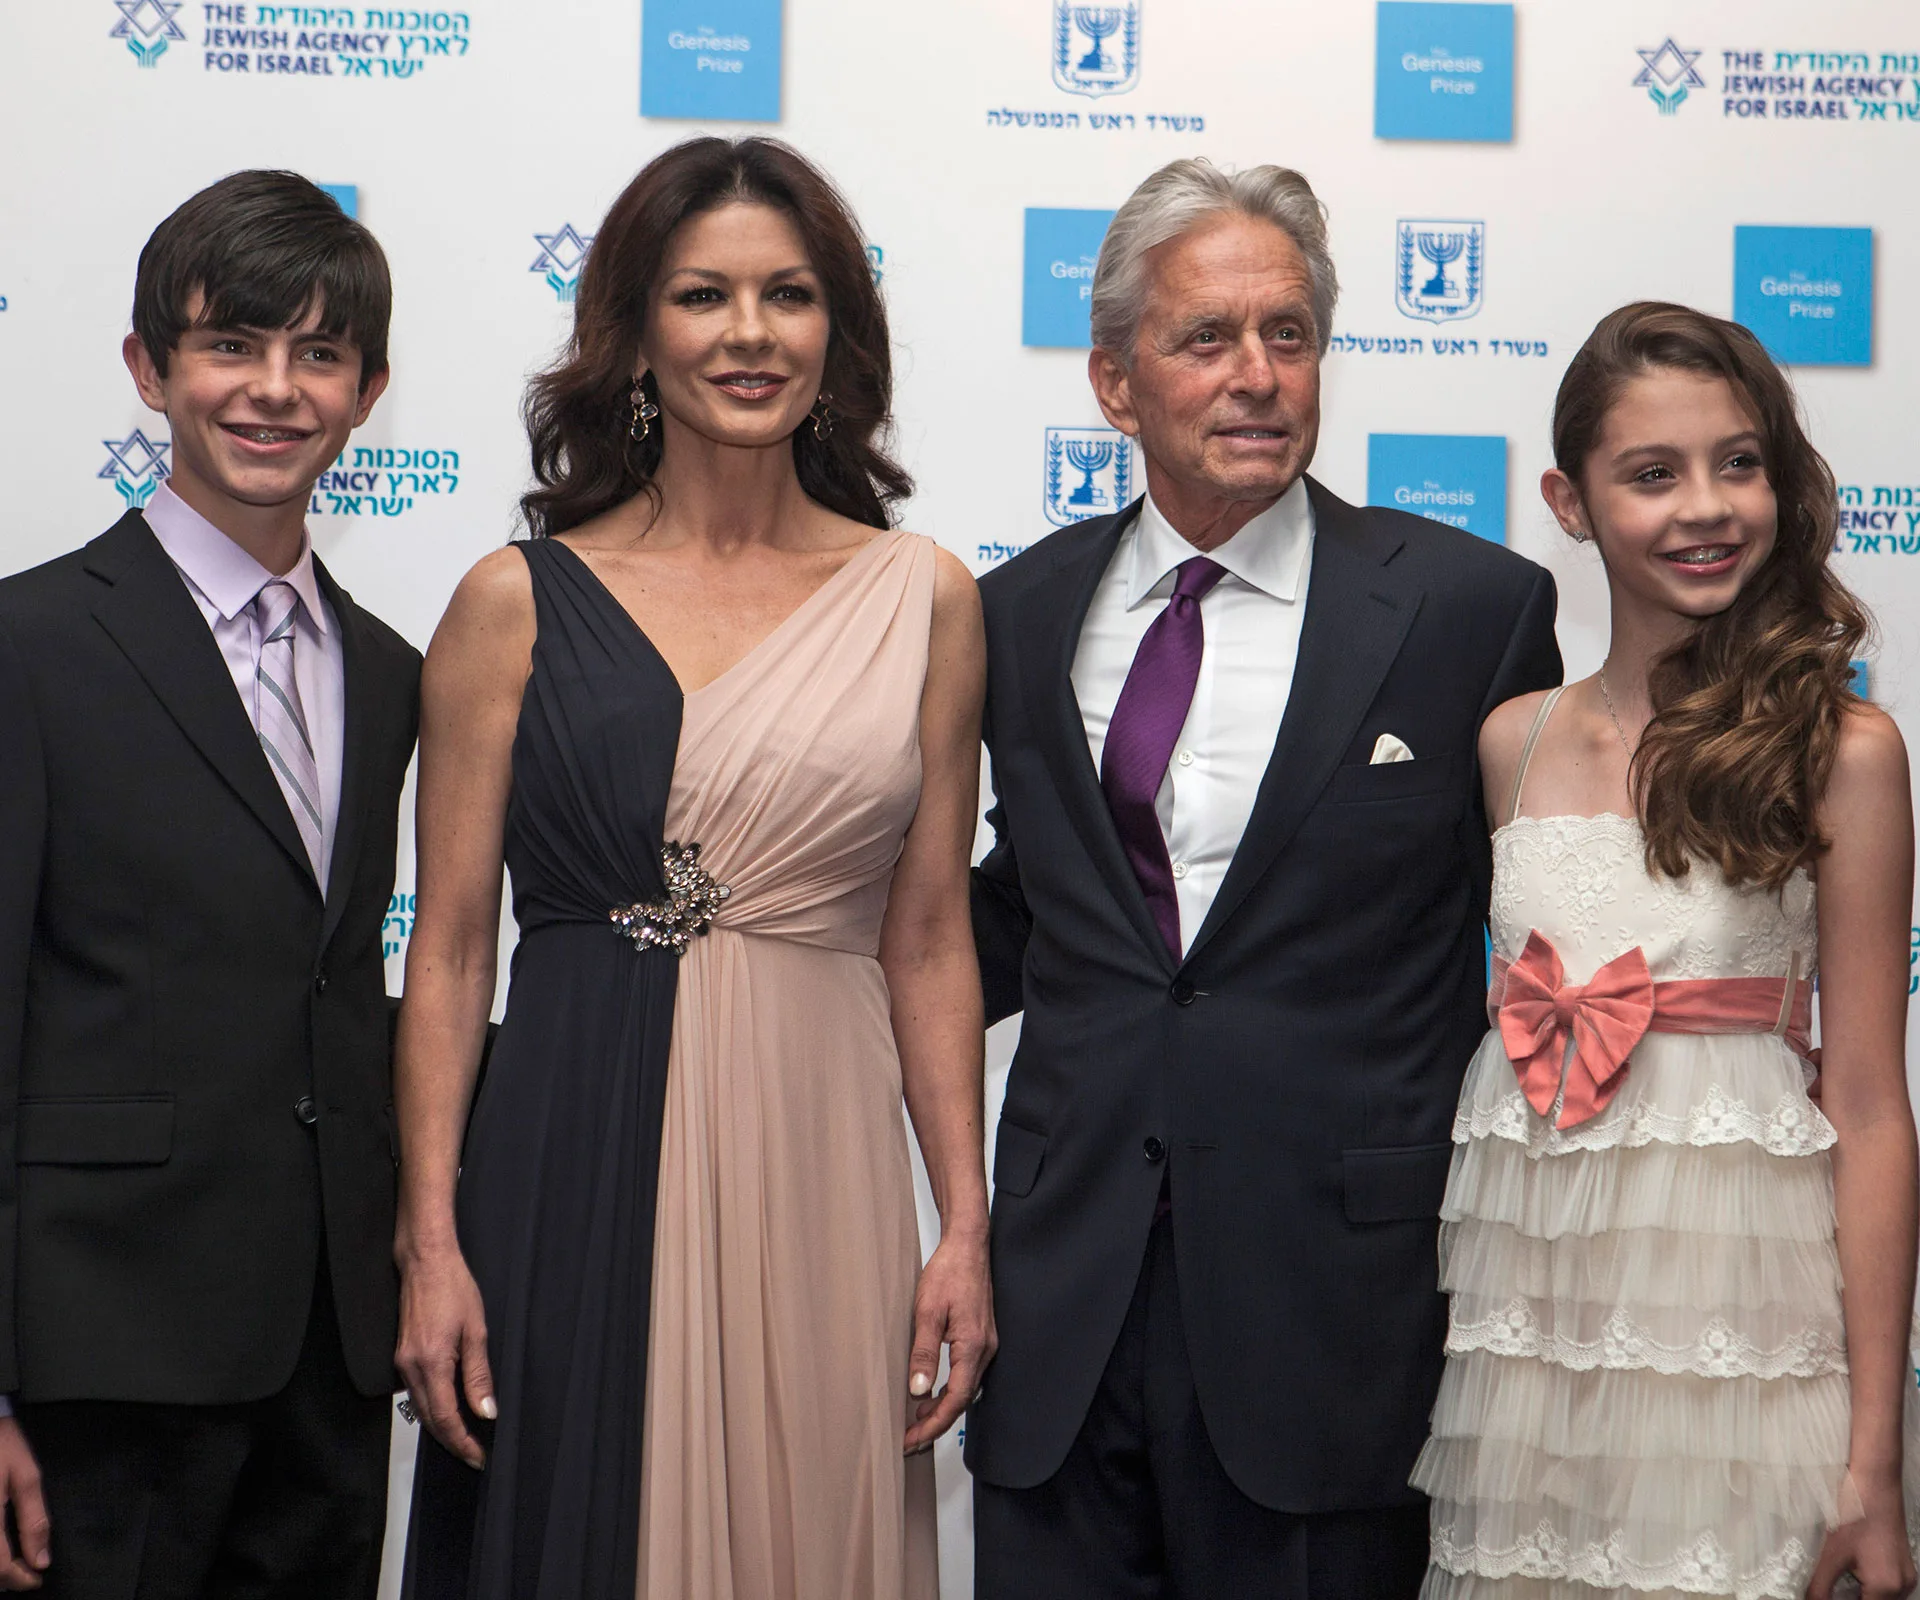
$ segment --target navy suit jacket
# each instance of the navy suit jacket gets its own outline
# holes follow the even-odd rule
[[[1441,1369],[1445,1305],[1436,1288],[1436,1233],[1460,1080],[1485,1027],[1483,937],[1491,864],[1475,751],[1480,724],[1504,700],[1560,681],[1553,580],[1538,566],[1459,530],[1397,511],[1351,507],[1308,480],[1317,531],[1292,694],[1247,828],[1210,912],[1182,962],[1168,952],[1124,854],[1099,784],[1068,675],[1091,597],[1137,507],[1059,531],[981,579],[990,661],[985,735],[993,770],[995,845],[974,874],[974,924],[991,1019],[1025,1012],[997,1138],[991,1249],[1000,1350],[968,1421],[966,1460],[990,1484],[1033,1487],[1057,1471],[1082,1423],[1133,1294],[1164,1173],[1169,1178],[1185,1335],[1208,1435],[1233,1482],[1259,1503],[1294,1514],[1403,1504]],[[1369,764],[1380,734],[1403,738],[1416,760]]]
[[[75,1399],[213,1405],[258,1399],[284,1387],[300,1353],[324,1252],[348,1371],[363,1394],[391,1393],[397,1313],[388,1020],[380,939],[394,881],[398,803],[417,728],[419,654],[314,567],[343,637],[346,718],[340,808],[325,895],[215,641],[181,577],[137,511],[80,550],[0,582],[0,1387],[31,1403]]]

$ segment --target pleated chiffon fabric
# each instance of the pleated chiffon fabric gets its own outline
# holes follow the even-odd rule
[[[638,1594],[646,1600],[804,1600],[830,1596],[931,1600],[937,1591],[932,1456],[903,1460],[912,1305],[920,1258],[897,1053],[877,954],[891,877],[920,795],[919,708],[928,665],[934,546],[912,535],[881,535],[755,652],[688,700],[667,816],[668,837],[702,845],[702,864],[731,891],[722,911],[682,962],[661,1154]]]
[[[1413,1482],[1432,1496],[1433,1559],[1422,1600],[1584,1600],[1713,1595],[1782,1600],[1801,1597],[1838,1504],[1850,1442],[1849,1390],[1830,1160],[1836,1133],[1807,1095],[1812,1071],[1781,1036],[1761,1030],[1716,1035],[1649,1033],[1633,1050],[1623,1086],[1598,1115],[1563,1130],[1528,1104],[1498,1030],[1490,1031],[1468,1071],[1454,1133],[1456,1151],[1442,1212],[1442,1288],[1451,1295],[1446,1370]],[[1815,892],[1804,872],[1778,892],[1734,888],[1706,864],[1675,881],[1648,876],[1641,828],[1629,817],[1518,817],[1495,835],[1494,949],[1515,960],[1535,929],[1553,941],[1574,984],[1635,945],[1657,980],[1811,976],[1816,954]]]
[[[726,675],[686,696],[651,643],[578,555],[556,540],[525,543],[539,627],[515,743],[506,846],[520,930],[507,1011],[469,1131],[458,1199],[462,1246],[482,1290],[500,1413],[481,1475],[422,1436],[405,1589],[419,1600],[810,1600],[817,1595],[932,1600],[936,1590],[932,1457],[902,1461],[913,1294],[920,1260],[897,1055],[876,950],[893,870],[919,798],[918,711],[928,660],[935,547],[913,535],[881,533]],[[722,916],[686,953],[638,951],[609,920],[613,907],[662,899],[666,842],[702,845],[700,865],[731,890]]]
[[[513,747],[505,848],[518,930],[508,1002],[467,1132],[456,1206],[461,1245],[482,1294],[499,1415],[493,1427],[476,1424],[489,1452],[486,1473],[473,1472],[421,1431],[404,1590],[418,1600],[631,1600],[634,1591],[657,1164],[679,962],[667,950],[636,951],[608,919],[612,907],[662,898],[663,827],[681,721],[681,692],[663,660],[580,558],[557,540],[517,544],[529,565],[538,627]]]

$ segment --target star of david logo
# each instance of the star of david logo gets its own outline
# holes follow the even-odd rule
[[[1705,87],[1706,81],[1693,65],[1703,52],[1683,50],[1669,37],[1655,50],[1636,50],[1644,65],[1633,81],[1635,86],[1651,88],[1655,80],[1671,89],[1677,85],[1693,88]]]
[[[550,234],[536,232],[534,236],[543,248],[529,270],[535,272],[550,272],[556,270],[567,275],[577,271],[595,235],[580,235],[569,222],[559,230]]]
[[[113,0],[123,19],[111,30],[110,38],[131,38],[134,32],[147,39],[161,38],[184,41],[187,36],[174,19],[186,0]]]
[[[170,448],[170,441],[164,439],[157,442],[149,440],[141,428],[137,427],[125,440],[102,440],[109,453],[109,458],[97,475],[102,478],[119,478],[141,479],[151,475],[164,478],[169,472],[165,457]]]

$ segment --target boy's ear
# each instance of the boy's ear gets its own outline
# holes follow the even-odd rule
[[[123,341],[123,358],[142,400],[151,410],[165,414],[166,406],[164,380],[157,364],[137,334],[129,333]]]
[[[384,392],[390,380],[390,368],[381,370],[366,381],[359,391],[353,426],[357,428],[366,422],[376,402]]]

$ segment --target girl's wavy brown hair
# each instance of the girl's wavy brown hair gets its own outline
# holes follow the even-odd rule
[[[805,422],[791,438],[800,485],[815,502],[876,529],[890,527],[892,506],[912,493],[912,481],[884,448],[891,407],[891,352],[886,316],[852,210],[829,180],[789,146],[773,139],[701,137],[671,147],[642,169],[612,205],[589,249],[577,291],[573,332],[559,363],[532,380],[524,408],[536,485],[520,502],[529,531],[535,538],[566,531],[644,492],[658,501],[654,478],[662,459],[662,428],[637,443],[628,437],[633,366],[647,310],[672,234],[690,218],[735,200],[776,206],[791,220],[824,287],[830,331],[821,393],[831,397],[831,425],[822,438]],[[649,372],[642,387],[657,404],[657,389]]]
[[[1685,640],[1656,660],[1648,676],[1653,716],[1631,765],[1630,781],[1651,871],[1680,878],[1695,858],[1716,864],[1730,882],[1778,887],[1827,848],[1815,815],[1833,766],[1843,717],[1853,700],[1850,665],[1871,627],[1865,608],[1828,570],[1839,518],[1834,475],[1802,429],[1789,382],[1748,329],[1676,304],[1640,301],[1613,312],[1597,325],[1561,380],[1554,413],[1553,444],[1556,465],[1585,493],[1582,475],[1610,408],[1630,380],[1651,371],[1676,369],[1724,378],[1762,436],[1762,461],[1778,505],[1775,549],[1726,610],[1703,620]]]

